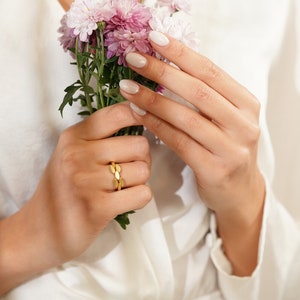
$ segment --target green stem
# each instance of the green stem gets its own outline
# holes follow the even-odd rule
[[[105,60],[104,45],[103,30],[98,28],[96,36],[97,42],[96,59],[99,59],[100,61],[100,65],[98,71],[99,80],[97,80],[97,83],[98,109],[102,108],[106,106],[105,104],[103,92],[103,87],[101,83],[101,77],[103,73],[104,69]]]
[[[86,80],[83,68],[82,69],[81,64],[79,61],[79,39],[77,36],[76,40],[75,51],[75,55],[77,64],[77,68],[81,83],[82,83],[84,95],[85,95],[87,106],[90,113],[91,115],[93,112],[92,102],[89,94],[85,89],[88,85],[86,84]],[[87,61],[88,63],[88,60]]]
[[[111,70],[110,75],[108,86],[108,91],[106,101],[106,106],[107,106],[111,105],[110,101],[111,97],[110,88],[111,90],[111,84],[114,74],[116,70],[116,64],[113,64],[113,66]]]

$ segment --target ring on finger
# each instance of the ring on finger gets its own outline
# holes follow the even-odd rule
[[[124,187],[125,183],[125,182],[121,175],[121,167],[118,163],[112,162],[110,162],[110,170],[113,175],[114,175],[113,182],[114,186],[116,191],[119,191]]]

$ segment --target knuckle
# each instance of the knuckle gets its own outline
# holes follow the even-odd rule
[[[186,110],[184,109],[178,118],[183,127],[189,128],[192,130],[194,129],[199,130],[203,127],[202,126],[199,116],[199,114],[191,110]]]
[[[107,116],[106,114],[107,121],[108,120],[114,120],[115,123],[122,123],[126,122],[131,114],[129,114],[129,110],[127,106],[121,105],[115,104],[117,105],[114,105],[106,107]]]
[[[143,161],[140,166],[139,166],[137,170],[137,174],[138,178],[141,178],[139,179],[143,182],[146,182],[150,177],[150,167],[147,163],[143,163]]]
[[[178,43],[176,46],[176,55],[179,59],[182,58],[186,59],[186,46],[182,43]]]
[[[205,57],[203,59],[203,71],[202,69],[203,74],[202,77],[204,77],[205,81],[208,82],[212,82],[216,80],[216,79],[220,79],[221,75],[222,77],[222,73],[221,71],[217,66],[216,64],[215,64],[209,59]]]
[[[256,121],[253,121],[253,122],[248,119],[242,127],[241,126],[240,132],[244,145],[252,149],[257,145],[261,134],[261,129],[259,125]]]
[[[136,139],[135,143],[133,143],[134,147],[138,152],[143,154],[144,155],[148,155],[150,152],[150,146],[148,141],[146,137],[142,136],[137,136]]]
[[[258,118],[260,114],[261,108],[261,104],[259,100],[254,96],[253,97],[253,108],[254,112],[257,117]]]
[[[71,147],[66,147],[62,150],[61,155],[61,160],[64,166],[65,165],[73,164],[75,160],[75,154]]]
[[[64,145],[68,144],[73,138],[74,135],[73,130],[73,126],[67,128],[62,131],[59,137],[59,139],[58,143]]]
[[[167,75],[167,65],[165,64],[163,64],[163,66],[159,68],[155,68],[155,70],[154,74],[157,74],[154,76],[158,79],[163,78]]]
[[[211,99],[211,95],[208,90],[208,89],[203,86],[205,85],[200,85],[200,82],[198,85],[194,87],[194,91],[193,95],[194,99],[196,99],[197,103],[199,101],[209,101]]]
[[[247,147],[240,147],[237,152],[235,156],[235,161],[233,164],[233,170],[236,170],[242,168],[247,165],[248,165],[250,160],[251,154],[251,152],[249,148]]]
[[[131,110],[129,109],[127,105],[123,105],[123,103],[118,103],[120,104],[116,104],[109,106],[108,106],[102,109],[98,110],[100,113],[103,113],[103,117],[102,114],[99,119],[100,123],[101,126],[105,127],[108,122],[114,127],[120,128],[123,127],[135,124],[133,119],[132,116]]]
[[[260,101],[253,95],[251,93],[249,99],[249,104],[250,104],[246,111],[250,119],[256,122],[260,121],[259,120],[260,113],[261,109],[261,105]]]
[[[69,174],[74,173],[77,168],[77,160],[78,162],[77,153],[72,146],[68,146],[70,147],[65,147],[61,152],[61,169],[65,174]]]
[[[249,131],[248,132],[247,141],[248,139],[248,144],[251,145],[255,145],[257,144],[261,134],[261,130],[259,126],[257,125],[252,125]]]
[[[141,207],[144,207],[152,198],[152,192],[151,188],[148,185],[144,185],[140,192],[140,196],[142,201],[142,203]]]
[[[151,128],[151,130],[154,134],[158,135],[158,134],[161,130],[161,129],[163,126],[164,125],[162,120],[158,118],[154,118],[151,120],[151,124],[150,124],[146,127]]]
[[[141,209],[144,207],[151,201],[152,197],[152,192],[151,188],[147,185],[141,185],[136,188],[136,195],[135,202],[133,205],[132,209],[136,210],[137,209]]]
[[[159,98],[158,94],[154,92],[146,90],[144,90],[142,96],[144,99],[146,103],[147,109],[150,109],[151,107],[155,107],[156,104],[159,104],[158,98]]]
[[[187,148],[189,148],[190,142],[189,138],[186,137],[188,136],[183,135],[179,137],[175,140],[174,144],[175,142],[175,149],[180,153],[185,153]]]

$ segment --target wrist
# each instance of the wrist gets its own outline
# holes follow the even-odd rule
[[[265,185],[262,176],[260,175],[255,188],[252,193],[248,193],[249,197],[243,197],[241,205],[236,205],[229,209],[215,212],[217,223],[217,227],[218,235],[221,237],[225,254],[230,261],[232,265],[234,275],[243,276],[249,276],[254,270],[257,264],[259,240],[262,224],[265,194]]]

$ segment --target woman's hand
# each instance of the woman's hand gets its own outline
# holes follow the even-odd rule
[[[15,286],[34,275],[78,256],[87,248],[108,223],[118,215],[128,211],[140,209],[148,203],[152,196],[150,189],[146,184],[150,174],[150,152],[147,140],[141,136],[130,136],[110,137],[121,128],[138,124],[127,102],[99,110],[84,121],[69,128],[62,133],[57,146],[47,166],[36,191],[31,200],[16,214],[0,222],[0,242],[1,246],[0,267],[0,294]],[[121,175],[125,181],[125,188],[116,192],[113,181],[114,177],[110,170],[110,164],[113,161],[121,165]]]
[[[134,110],[138,113],[136,117],[142,123],[180,156],[193,170],[198,186],[199,193],[207,206],[215,212],[217,218],[219,234],[222,237],[225,251],[232,263],[235,275],[249,275],[256,265],[257,257],[257,248],[263,208],[264,196],[264,181],[257,165],[257,151],[260,132],[259,123],[259,117],[260,105],[254,96],[209,60],[186,47],[178,41],[153,31],[150,36],[154,48],[163,56],[174,63],[178,68],[168,65],[150,56],[132,53],[127,56],[127,61],[130,67],[140,74],[160,84],[192,104],[196,109],[185,106],[135,83],[131,81],[122,81],[120,85],[124,96],[133,103]]]

